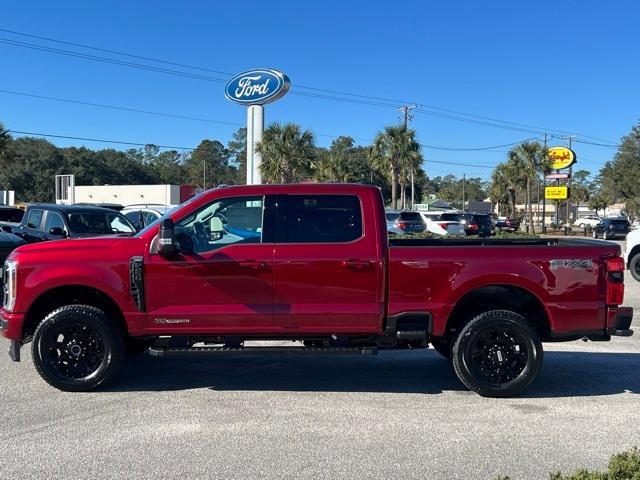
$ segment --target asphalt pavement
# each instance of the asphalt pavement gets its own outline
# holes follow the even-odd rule
[[[26,348],[21,363],[12,363],[6,354],[0,355],[0,479],[179,478],[253,479],[272,478],[315,478],[490,479],[503,474],[515,479],[546,479],[550,471],[605,467],[610,454],[640,444],[640,336],[614,338],[611,342],[546,344],[545,363],[537,381],[520,398],[486,399],[464,389],[449,364],[434,351],[384,352],[375,357],[341,356],[211,356],[180,354],[159,358],[144,355],[128,362],[124,372],[106,389],[89,393],[62,393],[48,386],[36,374]],[[626,304],[640,312],[640,285],[627,274]],[[634,326],[640,334],[640,313],[635,313]]]

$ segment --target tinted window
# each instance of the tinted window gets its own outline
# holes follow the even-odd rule
[[[40,227],[41,221],[43,214],[43,210],[38,209],[34,209],[29,212],[29,215],[27,221],[27,227],[35,229],[39,229]]]
[[[487,215],[478,215],[474,217],[478,223],[483,225],[487,225],[492,223],[490,217]]]
[[[422,220],[422,216],[417,212],[401,212],[399,216],[400,220],[421,222]]]
[[[175,226],[174,235],[181,248],[198,253],[208,252],[230,244],[245,243],[262,243],[263,207],[263,197],[234,197],[230,198],[219,199],[203,207],[179,221]]]
[[[611,223],[612,224],[616,226],[625,226],[625,227],[629,225],[628,221],[624,220],[612,220]]]
[[[399,217],[399,213],[389,213],[389,212],[385,214],[386,216],[386,221],[389,222],[394,222]]]
[[[360,203],[358,197],[344,195],[340,196],[335,195],[299,196],[293,195],[287,197],[288,206],[285,218],[285,230],[286,236],[285,241],[291,243],[336,243],[352,241],[362,236],[362,220]]]
[[[119,233],[132,233],[135,231],[133,227],[124,216],[116,212],[88,211],[82,211],[80,212],[71,212],[67,214],[68,223],[71,232],[79,234],[90,234],[95,235]]]
[[[15,223],[20,223],[22,220],[24,214],[23,210],[16,208],[0,208],[0,221],[10,222]]]
[[[139,211],[130,211],[125,214],[125,215],[128,220],[132,223],[137,230],[139,230],[142,228],[141,217],[141,212]]]
[[[64,229],[65,225],[63,219],[58,213],[49,211],[47,214],[45,224],[45,231],[48,232],[53,228],[60,228]]]
[[[444,214],[440,215],[440,220],[443,221],[450,221],[459,222],[460,220],[460,215],[451,213],[442,213]]]

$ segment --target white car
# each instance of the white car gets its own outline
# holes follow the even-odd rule
[[[579,218],[574,222],[574,226],[581,228],[588,226],[594,227],[602,221],[602,218],[596,215],[589,215]]]
[[[439,235],[465,235],[464,225],[461,222],[461,218],[459,214],[454,212],[442,212],[422,211],[419,212],[426,224],[427,231]]]
[[[146,204],[142,204],[138,205],[131,205],[127,206],[120,211],[135,226],[137,230],[141,230],[151,223],[155,221],[163,215],[173,210],[176,206],[174,205]]]
[[[624,256],[625,265],[629,269],[632,276],[636,281],[640,281],[640,229],[636,228],[627,234],[625,243]]]

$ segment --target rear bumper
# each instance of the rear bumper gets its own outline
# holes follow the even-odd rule
[[[18,341],[22,340],[22,328],[25,316],[25,313],[10,313],[3,309],[0,309],[0,330],[3,336],[11,340]]]
[[[607,309],[607,320],[606,331],[608,335],[615,336],[629,336],[633,335],[633,330],[630,329],[633,316],[633,309],[630,307],[615,307]]]

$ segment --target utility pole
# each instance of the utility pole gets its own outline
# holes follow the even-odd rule
[[[566,209],[566,220],[569,224],[570,210],[570,193],[572,181],[572,166],[570,166],[569,171],[569,177],[567,183],[568,194],[567,198]],[[574,139],[578,137],[574,135],[569,135],[564,137],[568,142],[568,147],[571,151],[572,147],[573,138]]]
[[[203,191],[206,190],[206,158],[203,158]]]
[[[408,121],[412,119],[412,116],[410,115],[410,111],[418,107],[416,104],[412,104],[408,105],[404,105],[398,109],[402,112],[402,117],[403,127],[406,132],[408,125]],[[415,192],[414,175],[414,171],[412,168],[411,173],[411,208],[413,211],[415,203]]]
[[[542,218],[542,230],[543,234],[546,234],[546,174],[544,169],[542,173],[543,175],[543,195]],[[547,142],[547,133],[544,133],[544,146],[545,156],[546,158]]]
[[[466,173],[463,173],[463,177],[462,194],[462,209],[464,212],[465,208],[465,193],[466,185]]]

